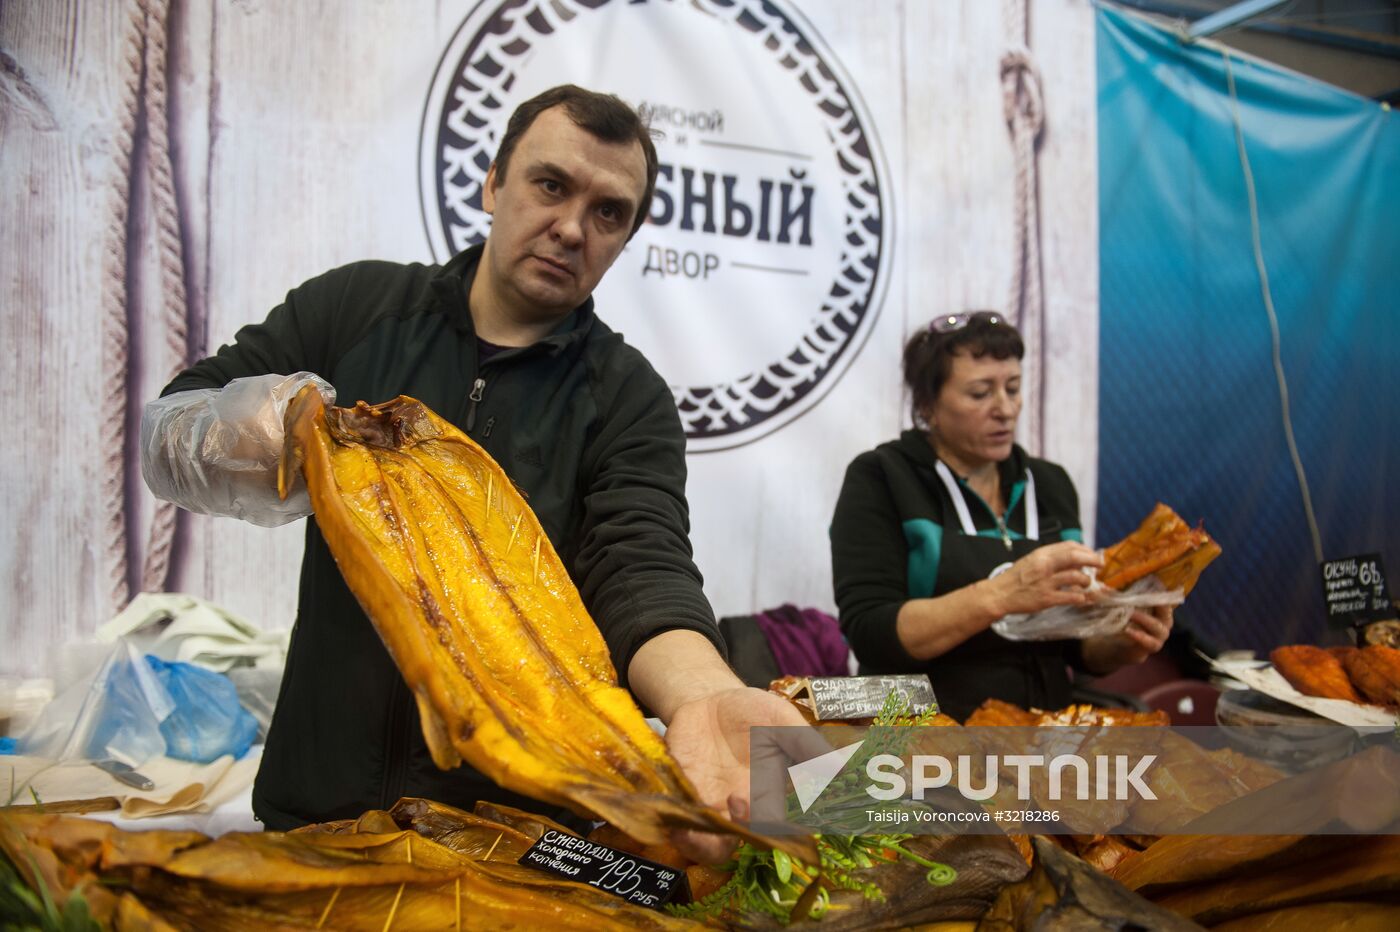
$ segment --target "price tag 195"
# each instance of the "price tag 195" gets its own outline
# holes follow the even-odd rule
[[[1395,609],[1390,599],[1380,554],[1365,554],[1333,560],[1324,561],[1321,566],[1322,583],[1329,623],[1338,628],[1363,626],[1373,621],[1394,617]]]
[[[564,879],[586,884],[637,905],[656,909],[684,892],[684,900],[689,898],[687,877],[684,871],[563,832],[548,830],[517,861],[521,864],[536,868]]]

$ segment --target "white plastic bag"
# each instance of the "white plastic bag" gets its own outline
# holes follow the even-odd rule
[[[1095,578],[1088,589],[1095,603],[1087,606],[1054,606],[1036,613],[1007,615],[993,624],[991,629],[1006,639],[1016,641],[1035,641],[1065,639],[1083,639],[1120,632],[1135,610],[1165,605],[1177,606],[1185,600],[1182,589],[1167,590],[1154,574],[1140,579],[1122,592],[1106,587]]]
[[[286,630],[265,632],[223,607],[184,593],[140,593],[116,616],[97,629],[96,638],[103,643],[126,637],[142,650],[166,660],[187,662],[225,674],[240,666],[266,667],[280,671],[284,665],[290,632]]]
[[[335,401],[335,389],[314,374],[302,372],[288,376],[273,374],[232,380],[221,389],[202,389],[176,393],[147,403],[143,411],[141,434],[142,473],[153,495],[196,513],[236,517],[267,528],[282,525],[311,513],[309,498],[300,477],[286,500],[278,498],[277,467],[283,448],[283,417],[290,401],[307,383],[316,385],[329,405]]]

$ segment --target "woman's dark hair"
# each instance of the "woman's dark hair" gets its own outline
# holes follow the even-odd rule
[[[905,383],[911,394],[911,410],[915,425],[923,421],[923,413],[934,403],[951,372],[954,356],[965,352],[973,358],[992,357],[999,360],[1010,358],[1023,359],[1024,343],[1017,329],[995,312],[979,311],[960,315],[939,317],[932,323],[916,332],[908,341],[903,352],[903,371]]]
[[[505,180],[511,157],[520,139],[540,114],[561,105],[573,122],[603,142],[624,143],[635,140],[641,147],[646,162],[646,184],[637,208],[631,234],[635,233],[646,220],[655,188],[659,162],[650,130],[633,108],[615,95],[598,93],[567,83],[550,89],[520,104],[511,115],[495,158],[497,188]]]

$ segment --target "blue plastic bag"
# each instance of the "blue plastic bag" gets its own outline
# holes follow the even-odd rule
[[[171,758],[206,763],[228,754],[240,759],[248,750],[258,733],[258,723],[240,704],[233,683],[225,676],[184,662],[168,662],[149,654],[146,660],[172,700],[173,710],[159,725],[166,742],[165,754]]]
[[[172,758],[207,763],[227,754],[242,758],[256,737],[258,723],[239,703],[235,687],[226,676],[182,662],[168,662],[151,655],[143,655],[126,639],[120,640],[91,672],[67,687],[43,711],[17,743],[22,754],[59,760],[83,759],[97,761],[114,760],[135,768],[163,754]]]
[[[148,758],[162,754],[164,744],[159,723],[173,711],[173,703],[164,686],[135,648],[127,644],[126,651],[113,651],[88,694],[98,701],[87,704],[93,712],[91,733],[86,742],[84,756],[93,760],[117,759],[134,766]]]
[[[172,712],[170,697],[140,652],[124,639],[112,645],[88,667],[87,672],[62,689],[17,740],[17,749],[20,754],[57,760],[114,760],[135,767],[164,752],[165,741],[159,730],[160,722]]]

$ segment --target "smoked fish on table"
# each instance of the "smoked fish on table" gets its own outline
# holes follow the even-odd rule
[[[1304,695],[1321,698],[1340,699],[1360,703],[1363,699],[1352,684],[1340,659],[1334,654],[1323,648],[1310,645],[1289,645],[1274,649],[1269,656],[1274,667],[1287,682]]]
[[[475,837],[464,845],[461,830],[443,841],[459,843],[454,848],[411,828],[398,827],[389,813],[368,813],[365,825],[339,826],[330,831],[229,833],[218,838],[182,831],[125,831],[105,822],[66,816],[0,814],[0,854],[29,888],[72,911],[74,897],[85,901],[80,911],[103,928],[126,930],[232,932],[253,929],[329,929],[374,932],[483,929],[530,931],[544,929],[596,932],[702,929],[700,924],[632,904],[590,886],[550,876],[508,860],[520,843],[510,840],[510,829],[478,818],[462,832],[503,839],[483,852]]]

